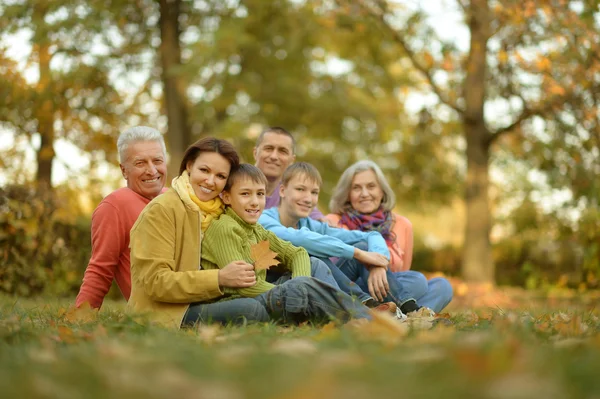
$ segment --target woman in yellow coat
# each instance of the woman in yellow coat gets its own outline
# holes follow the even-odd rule
[[[243,261],[233,261],[221,270],[201,270],[200,265],[203,235],[211,222],[224,212],[224,206],[219,196],[224,187],[231,170],[239,165],[239,157],[233,146],[226,141],[213,138],[204,138],[191,145],[187,150],[180,165],[179,176],[174,179],[170,189],[150,202],[141,213],[131,231],[131,295],[128,305],[130,311],[147,314],[150,320],[159,324],[172,327],[190,326],[201,321],[210,321],[226,323],[242,323],[248,321],[269,321],[265,307],[251,298],[240,298],[227,301],[216,301],[224,295],[224,287],[237,288],[251,287],[257,282],[253,266]]]

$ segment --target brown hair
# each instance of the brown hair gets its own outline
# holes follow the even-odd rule
[[[267,186],[267,180],[263,172],[257,167],[253,165],[246,163],[242,163],[236,168],[231,170],[229,177],[223,191],[230,191],[233,185],[238,181],[244,178],[249,179],[256,183],[261,183]]]
[[[300,174],[313,181],[319,185],[319,188],[322,184],[322,179],[320,174],[316,167],[309,163],[305,162],[297,162],[287,167],[283,174],[281,182],[282,186],[286,186],[292,178]]]
[[[201,153],[208,152],[213,152],[221,155],[226,158],[230,165],[232,170],[239,166],[239,157],[233,145],[227,141],[211,137],[206,137],[197,141],[188,147],[184,155],[180,165],[179,174],[180,176],[187,168],[188,164],[193,163]]]

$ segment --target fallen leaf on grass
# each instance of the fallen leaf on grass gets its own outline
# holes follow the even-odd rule
[[[359,319],[353,319],[344,326],[357,333],[358,338],[365,340],[372,340],[381,342],[390,346],[398,345],[403,338],[409,333],[410,329],[407,323],[403,323],[389,314],[375,311],[369,310],[373,320]]]
[[[251,250],[251,256],[254,261],[254,265],[255,271],[264,270],[268,269],[272,266],[279,264],[279,261],[276,260],[277,253],[269,249],[269,243],[266,239],[256,244],[251,245],[250,252]]]
[[[200,340],[206,344],[210,344],[214,343],[221,332],[221,328],[219,324],[208,325],[204,325],[200,324],[197,328],[197,335]]]
[[[317,349],[316,345],[312,342],[308,340],[304,339],[286,339],[277,341],[272,345],[271,350],[273,352],[282,354],[295,356],[296,355],[303,355],[316,353]]]
[[[56,337],[58,342],[64,342],[62,343],[72,344],[76,342],[77,338],[75,334],[72,329],[66,326],[59,326],[58,329],[58,336]]]
[[[322,340],[329,339],[333,339],[338,337],[340,333],[340,331],[335,322],[332,321],[327,324],[321,328],[320,332],[315,336],[315,340],[319,341]]]
[[[415,337],[415,340],[421,343],[427,344],[440,343],[438,342],[449,341],[454,337],[456,333],[456,328],[452,325],[448,326],[444,325],[438,325],[435,329],[425,330],[419,331]]]
[[[77,307],[71,307],[65,312],[63,316],[65,321],[72,323],[86,323],[96,321],[98,314],[98,309],[92,308],[89,302],[84,302],[81,306]]]
[[[565,320],[555,324],[554,328],[560,335],[565,336],[577,336],[582,335],[587,332],[588,326],[584,324],[579,316],[576,316],[572,318],[567,318],[561,317],[560,320]]]
[[[223,346],[216,355],[219,362],[225,365],[229,366],[242,367],[246,365],[250,358],[248,357],[256,351],[256,347],[249,344],[242,345],[236,344],[238,345],[231,345]]]

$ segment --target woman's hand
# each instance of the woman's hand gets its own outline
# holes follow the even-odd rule
[[[354,253],[354,258],[365,265],[371,266],[380,267],[387,269],[389,264],[389,259],[383,255],[375,252],[369,252],[362,250],[358,248],[355,248]]]
[[[373,297],[382,303],[385,301],[385,298],[388,294],[389,290],[389,286],[386,274],[386,269],[382,267],[372,267],[368,279],[368,288],[371,295]]]
[[[218,277],[219,286],[234,288],[245,288],[250,287],[256,284],[256,277],[253,265],[247,263],[243,261],[234,261],[225,266],[224,268],[219,270]]]

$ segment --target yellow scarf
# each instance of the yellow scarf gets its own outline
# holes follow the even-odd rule
[[[196,196],[189,179],[189,175],[187,171],[184,171],[181,175],[173,179],[172,184],[172,188],[177,192],[184,203],[187,207],[196,210],[202,214],[201,230],[205,232],[213,220],[218,218],[224,211],[224,205],[219,196],[209,201],[202,201]]]

